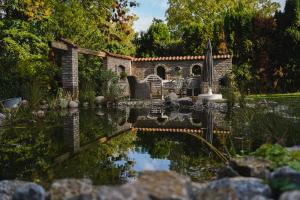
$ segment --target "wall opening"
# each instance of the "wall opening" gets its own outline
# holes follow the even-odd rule
[[[125,69],[126,68],[122,65],[119,65],[117,69],[117,74],[119,75],[120,79],[121,80],[125,80],[127,76]]]
[[[157,75],[161,78],[164,79],[166,79],[166,72],[164,67],[160,66],[158,66],[156,70]]]
[[[201,76],[202,72],[201,66],[197,65],[194,65],[192,68],[192,75],[195,76]]]

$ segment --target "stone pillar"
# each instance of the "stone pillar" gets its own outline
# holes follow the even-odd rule
[[[73,100],[78,100],[79,94],[79,90],[78,71],[78,52],[77,48],[71,47],[69,46],[67,51],[65,51],[62,57],[62,82],[64,91],[68,92],[72,97]]]
[[[71,153],[75,153],[79,151],[80,147],[80,131],[79,114],[79,110],[77,109],[73,109],[75,110],[70,110],[68,114],[64,117],[64,138],[66,145],[67,143],[68,148]]]

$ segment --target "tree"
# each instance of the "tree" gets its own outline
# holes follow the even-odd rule
[[[148,32],[142,32],[138,38],[137,37],[136,43],[138,47],[137,51],[139,56],[152,57],[166,55],[168,54],[168,49],[171,42],[171,35],[168,27],[162,20],[154,19],[151,25],[147,31]]]
[[[22,83],[29,83],[38,79],[43,81],[43,87],[46,89],[56,87],[58,84],[49,85],[50,82],[59,76],[59,68],[48,60],[48,54],[49,50],[48,43],[61,37],[68,38],[80,46],[97,50],[104,50],[127,55],[133,55],[135,52],[135,47],[132,42],[135,35],[132,26],[135,19],[135,15],[130,13],[130,8],[136,6],[135,0],[92,0],[88,1],[68,0],[63,1],[59,0],[27,0],[21,1],[13,0],[11,1],[1,1],[0,42],[1,49],[0,56],[0,87],[4,88],[12,86],[10,90],[6,91],[4,89],[0,91],[1,99],[17,95],[25,96],[22,91],[25,91]],[[80,59],[79,66],[83,65],[91,71],[90,75],[93,76],[99,72],[102,64],[99,60],[91,59],[87,62]]]

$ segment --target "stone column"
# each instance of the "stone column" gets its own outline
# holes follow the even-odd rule
[[[71,47],[69,46],[67,51],[65,51],[62,57],[62,82],[64,91],[68,92],[72,97],[73,100],[78,100],[79,94],[79,90],[78,71],[78,52],[77,48]]]

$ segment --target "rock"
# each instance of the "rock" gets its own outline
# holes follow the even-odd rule
[[[51,199],[52,200],[57,200],[73,198],[77,197],[81,195],[88,195],[92,194],[93,190],[92,181],[88,179],[64,179],[60,180],[54,181],[50,188],[49,192]]]
[[[68,105],[69,108],[78,108],[79,106],[79,104],[75,101],[70,101]]]
[[[33,111],[32,113],[34,117],[43,118],[45,116],[45,112],[42,110],[38,110],[40,111]]]
[[[17,188],[14,194],[12,199],[15,200],[45,200],[46,198],[46,194],[45,190],[41,186],[34,183],[28,183],[26,184],[21,186]]]
[[[128,200],[126,199],[135,200],[151,200],[149,197],[147,192],[142,189],[138,186],[131,184],[127,184],[119,187],[109,187],[105,186],[101,187],[97,190],[97,200]]]
[[[97,96],[95,99],[96,106],[97,105],[103,105],[104,104],[106,100],[104,96]]]
[[[190,178],[183,176],[171,171],[165,171],[161,172],[145,172],[139,177],[137,183],[136,181],[135,185],[138,186],[144,190],[150,195],[151,199],[162,200],[171,200],[176,199],[181,200],[190,199],[190,193],[191,183]]]
[[[280,200],[300,200],[300,191],[288,191],[290,192],[286,192],[281,195],[279,199]]]
[[[286,148],[289,152],[296,151],[300,151],[300,145],[296,145],[296,146]]]
[[[237,158],[230,160],[229,165],[234,171],[236,171],[239,175],[247,177],[253,177],[265,179],[269,179],[271,175],[271,174],[269,169],[271,164],[270,161],[253,157],[240,157],[242,158]]]
[[[240,176],[238,172],[237,172],[229,166],[228,166],[221,168],[218,172],[218,179],[229,177],[235,177]]]
[[[180,106],[193,106],[194,105],[192,99],[193,98],[187,97],[183,97],[185,98],[180,98],[176,101],[178,102]]]
[[[234,178],[226,178],[214,181],[210,183],[205,187],[198,191],[195,200],[201,200],[203,199],[208,200],[250,200],[257,196],[270,197],[271,195],[271,190],[268,185],[264,185],[262,180],[257,178],[236,177]]]
[[[271,176],[271,181],[273,182],[280,181],[284,181],[300,186],[300,173],[294,170],[289,167],[283,167],[274,171]]]
[[[27,100],[23,100],[20,102],[20,106],[24,107],[28,106],[29,102]]]
[[[18,187],[23,185],[27,183],[26,182],[20,181],[10,181],[6,180],[4,181],[0,181],[0,199],[3,200],[12,200],[12,197],[15,192],[15,191]]]

